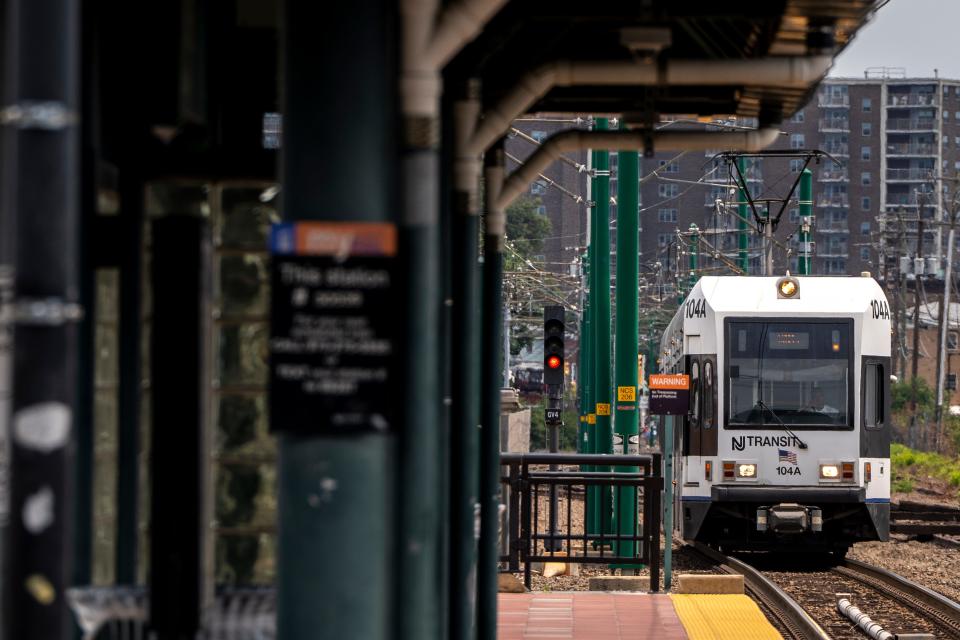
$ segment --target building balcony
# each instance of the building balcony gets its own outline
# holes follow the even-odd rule
[[[844,118],[823,118],[819,120],[818,129],[821,132],[850,132],[849,120]]]
[[[837,95],[820,93],[818,96],[818,106],[823,107],[849,107],[849,95]]]
[[[819,177],[819,182],[844,182],[849,181],[849,178],[847,170],[828,169],[820,170]]]
[[[886,148],[887,154],[893,156],[901,155],[904,156],[936,156],[938,151],[935,143],[887,143]]]
[[[926,107],[939,105],[939,94],[933,93],[931,94],[888,94],[887,106],[898,107]]]
[[[820,149],[833,156],[849,156],[849,145],[846,143],[827,143]]]
[[[824,220],[822,221],[818,220],[815,225],[815,231],[819,233],[848,233],[849,229],[847,221],[834,221]]]
[[[892,181],[906,182],[915,181],[927,181],[933,179],[934,170],[932,168],[928,169],[914,168],[887,168],[887,180]]]
[[[816,202],[818,207],[849,207],[848,196],[845,194],[821,194],[817,196]]]
[[[849,258],[849,253],[846,248],[834,249],[836,248],[828,248],[822,251],[819,251],[816,253],[816,257],[821,258]]]
[[[887,131],[936,131],[938,128],[938,122],[936,118],[891,118],[887,120],[886,127]]]
[[[918,199],[915,194],[893,194],[887,193],[885,205],[888,206],[901,207],[899,206],[915,207],[921,204],[924,206],[935,207],[937,204],[936,194],[932,193],[926,194],[922,196]]]

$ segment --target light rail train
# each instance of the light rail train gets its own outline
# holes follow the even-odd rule
[[[855,541],[888,539],[890,483],[890,314],[886,297],[875,279],[862,277],[704,277],[695,285],[663,335],[659,360],[661,373],[684,373],[690,376],[690,402],[688,415],[672,417],[675,449],[675,525],[682,537],[734,550],[805,550],[843,553]]]

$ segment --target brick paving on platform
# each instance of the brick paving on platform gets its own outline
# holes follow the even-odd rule
[[[686,640],[687,636],[668,595],[580,592],[539,592],[522,594],[500,594],[498,600],[498,640]]]

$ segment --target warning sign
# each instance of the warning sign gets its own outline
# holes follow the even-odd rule
[[[611,416],[610,409],[610,403],[597,403],[596,408],[596,416]]]
[[[632,402],[636,401],[636,387],[632,386],[617,386],[618,402]]]
[[[596,424],[596,415],[595,413],[591,413],[587,415],[587,423],[590,424]]]
[[[649,378],[649,385],[650,395],[649,399],[650,413],[656,415],[683,415],[688,412],[689,404],[689,376],[684,374],[651,374]]]

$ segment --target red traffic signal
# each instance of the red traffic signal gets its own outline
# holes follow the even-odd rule
[[[553,369],[557,369],[561,366],[562,362],[561,358],[557,356],[550,356],[547,360],[547,364],[548,368]]]

